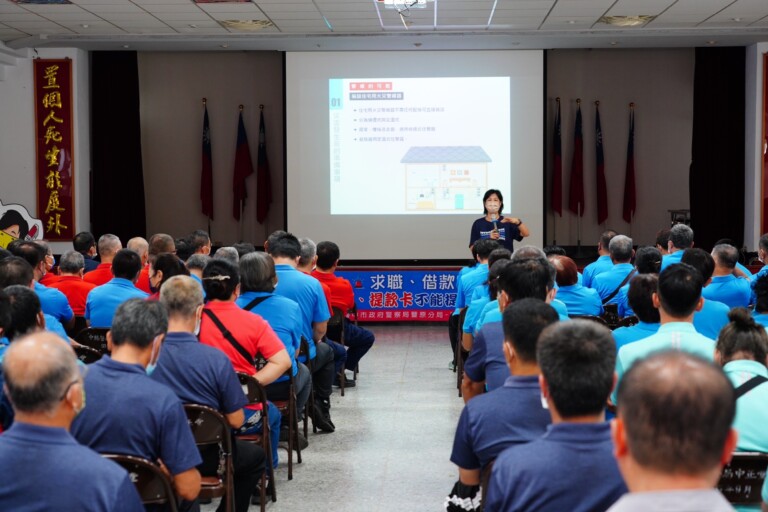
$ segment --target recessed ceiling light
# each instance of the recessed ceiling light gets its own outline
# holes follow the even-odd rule
[[[129,46],[131,45],[125,44],[121,46],[123,47],[122,48],[126,49],[131,47]]]
[[[617,41],[613,41],[609,43],[611,44],[610,45],[614,46],[618,45],[618,42]]]
[[[226,44],[221,44],[220,47],[223,48],[228,48],[229,46],[229,45],[225,43]]]
[[[731,18],[732,21],[737,22],[741,22],[742,20],[743,19],[739,17],[738,17]]]
[[[224,20],[219,23],[226,28],[243,31],[255,31],[274,26],[273,23],[268,20]]]
[[[623,27],[631,27],[645,25],[656,17],[655,16],[649,15],[636,15],[632,16],[602,16],[598,21],[606,24]]]
[[[715,40],[711,40],[706,42],[708,43],[706,44],[710,45],[714,45],[718,42]]]
[[[83,28],[87,28],[86,29],[90,27],[90,25],[88,24],[81,24],[82,29]]]
[[[567,23],[571,25],[575,24],[577,22],[574,20],[568,20]]]

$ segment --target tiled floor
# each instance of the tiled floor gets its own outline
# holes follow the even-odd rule
[[[445,324],[394,326],[378,324],[371,327],[377,338],[375,345],[362,362],[357,388],[347,390],[343,399],[336,390],[332,398],[332,417],[337,429],[333,434],[309,434],[309,448],[302,452],[304,463],[294,466],[294,479],[288,482],[284,450],[280,450],[281,464],[276,473],[278,500],[267,507],[271,512],[310,511],[356,512],[399,511],[442,511],[442,503],[457,477],[457,470],[449,460],[454,431],[463,402],[457,395],[454,373],[446,367],[451,357]],[[202,508],[203,512],[215,510],[215,503]]]

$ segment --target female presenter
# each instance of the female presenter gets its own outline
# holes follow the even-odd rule
[[[529,230],[520,218],[502,216],[503,202],[503,197],[500,191],[495,189],[490,189],[483,195],[484,212],[485,216],[474,221],[471,231],[469,246],[472,247],[478,239],[490,239],[497,240],[509,250],[513,252],[513,241],[520,241],[525,237],[529,236]]]

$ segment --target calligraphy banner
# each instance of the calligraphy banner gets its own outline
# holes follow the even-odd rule
[[[455,309],[458,268],[402,269],[393,268],[385,269],[337,269],[337,275],[348,279],[353,285],[357,307],[357,319],[363,321],[412,321],[435,322],[447,321]]]
[[[72,62],[68,59],[35,59],[34,64],[34,90],[36,145],[36,175],[38,216],[43,222],[43,238],[50,240],[64,240],[71,241],[75,233],[73,168],[74,170],[73,137]]]

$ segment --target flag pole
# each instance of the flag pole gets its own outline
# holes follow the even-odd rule
[[[580,241],[581,233],[581,211],[582,205],[580,201],[577,205],[577,211],[578,209],[577,218],[577,257],[582,257],[581,244],[581,239]]]
[[[244,221],[244,209],[245,199],[244,197],[240,203],[240,208],[239,231],[239,241],[243,241]],[[239,104],[239,110],[241,114],[244,110],[244,104]],[[243,184],[244,188],[246,186],[244,182]]]

